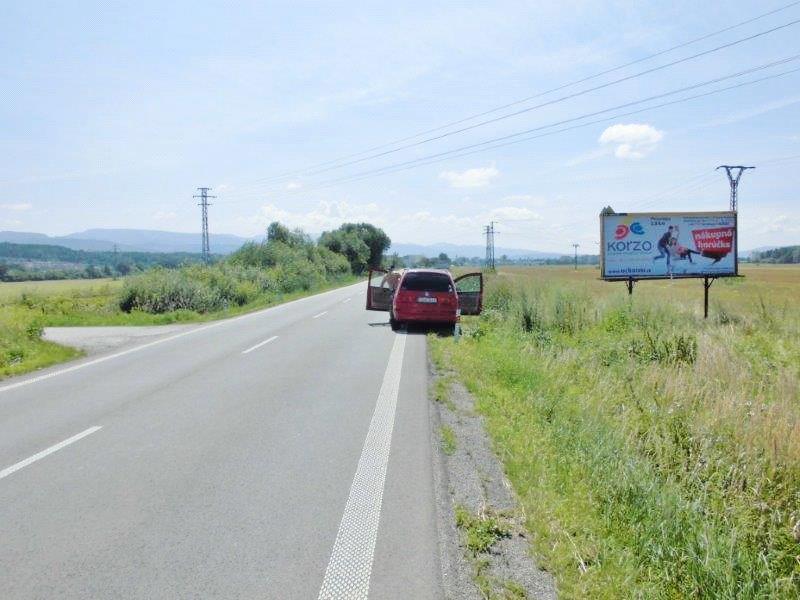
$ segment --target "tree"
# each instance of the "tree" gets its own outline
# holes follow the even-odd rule
[[[289,241],[291,234],[288,228],[276,221],[271,223],[268,227],[266,232],[267,242],[271,242],[276,241],[285,243],[289,243]]]
[[[367,223],[345,223],[336,230],[322,234],[319,243],[333,251],[343,254],[347,257],[354,273],[361,273],[368,267],[379,268],[383,261],[384,252],[389,248],[391,241],[383,230]]]
[[[332,251],[345,256],[350,264],[352,272],[358,274],[364,272],[369,265],[370,253],[370,249],[364,241],[353,231],[347,231],[341,229],[323,233],[319,241],[320,245],[327,248]]]

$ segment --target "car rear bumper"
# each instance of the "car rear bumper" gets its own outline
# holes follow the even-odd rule
[[[459,319],[457,313],[452,310],[439,310],[435,311],[427,310],[399,309],[395,308],[394,312],[394,316],[397,321],[404,322],[446,323],[456,323]]]

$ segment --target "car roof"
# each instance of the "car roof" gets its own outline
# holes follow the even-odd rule
[[[445,269],[420,268],[419,268],[415,268],[411,269],[406,269],[403,274],[412,273],[438,274],[451,276],[450,271]]]

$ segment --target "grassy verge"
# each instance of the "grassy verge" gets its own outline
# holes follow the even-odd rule
[[[347,276],[307,289],[289,293],[260,294],[247,303],[204,313],[184,309],[155,314],[137,310],[125,312],[120,309],[118,297],[124,281],[100,280],[87,280],[20,283],[0,283],[0,378],[21,374],[80,356],[78,350],[57,345],[41,339],[42,329],[47,326],[154,325],[200,322],[230,317],[265,308],[357,282],[359,277]]]
[[[433,358],[454,369],[477,399],[477,409],[484,414],[497,451],[521,500],[539,559],[556,577],[563,597],[617,598],[621,597],[796,598],[800,593],[800,310],[800,269],[759,267],[746,270],[744,280],[718,281],[712,289],[712,319],[701,319],[702,286],[695,281],[641,283],[630,301],[621,286],[599,282],[595,269],[520,269],[503,271],[490,281],[484,317],[466,322],[461,340],[431,338]]]

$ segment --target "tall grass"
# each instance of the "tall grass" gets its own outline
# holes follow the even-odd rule
[[[690,287],[653,282],[649,291],[629,299],[621,290],[564,272],[540,279],[537,269],[505,273],[490,281],[485,316],[465,324],[461,341],[432,339],[433,351],[451,363],[475,395],[509,476],[524,505],[537,554],[556,577],[564,597],[616,598],[620,597],[793,598],[800,596],[800,307],[782,294],[758,297],[758,287],[746,282],[731,283],[723,297],[727,307],[716,306],[716,319],[701,319]],[[800,297],[800,273],[784,288]]]

